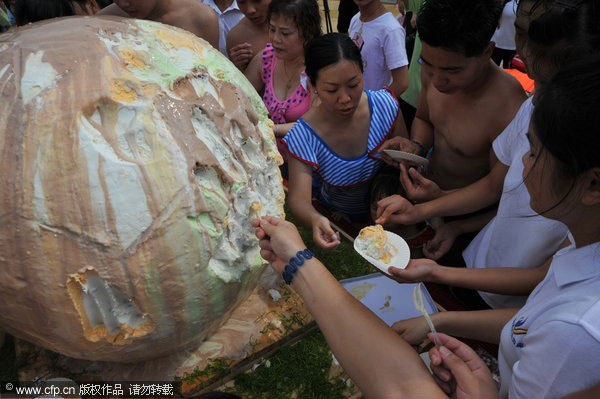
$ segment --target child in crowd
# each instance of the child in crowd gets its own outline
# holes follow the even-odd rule
[[[393,197],[380,203],[381,218],[378,222],[386,221],[410,224],[436,216],[459,215],[475,211],[500,201],[497,214],[473,240],[463,254],[467,268],[441,267],[434,262],[413,261],[406,270],[393,272],[402,281],[427,281],[480,290],[479,294],[489,306],[496,308],[522,306],[526,297],[544,277],[549,264],[548,260],[564,242],[567,232],[565,224],[535,215],[529,206],[530,198],[522,183],[522,158],[529,148],[526,134],[536,99],[535,97],[524,102],[515,118],[493,144],[493,151],[498,160],[488,175],[475,183],[450,193],[444,193],[416,172],[403,169],[402,174],[409,197],[418,196],[416,191],[427,191],[427,187],[435,187],[428,195],[440,198],[414,206],[403,198]],[[571,7],[557,0],[519,0],[516,23],[516,42],[520,53],[527,64],[529,73],[538,86],[549,80],[565,61],[579,55],[600,53],[600,7],[590,1]],[[449,249],[458,233],[448,222],[436,241],[427,245],[425,255],[435,259]]]
[[[528,134],[530,149],[523,157],[523,182],[529,192],[531,209],[569,227],[571,245],[555,255],[547,275],[534,291],[523,308],[486,310],[477,312],[441,312],[433,315],[437,329],[460,336],[499,343],[500,391],[483,361],[471,349],[441,332],[437,338],[441,345],[429,351],[435,382],[410,345],[423,341],[426,327],[407,342],[393,333],[391,329],[350,294],[306,248],[293,224],[272,217],[254,221],[261,248],[261,254],[286,280],[302,298],[321,329],[337,359],[366,396],[376,398],[401,397],[441,398],[445,394],[454,397],[486,399],[509,398],[562,398],[600,384],[597,360],[600,356],[600,193],[600,141],[598,131],[600,122],[600,57],[596,55],[569,66],[555,76],[539,93]]]
[[[174,26],[188,31],[202,38],[211,44],[214,48],[219,49],[219,24],[217,16],[213,10],[207,5],[195,0],[116,0],[113,4],[101,10],[97,15],[114,15],[142,19],[146,19]]]
[[[253,58],[245,71],[245,75],[255,88],[262,96],[270,118],[275,124],[274,133],[277,138],[282,138],[292,126],[294,122],[310,109],[311,103],[311,97],[305,72],[304,47],[313,39],[321,35],[321,22],[318,6],[315,0],[273,0],[268,9],[269,31],[269,42],[264,49]]]
[[[406,54],[404,29],[392,14],[386,10],[380,0],[354,0],[360,11],[352,18],[349,28],[349,35],[360,50],[364,65],[364,85],[367,90],[378,90],[384,87],[390,87],[397,98],[408,88],[408,59]]]
[[[96,0],[17,0],[14,6],[17,25],[21,26],[30,23],[53,18],[77,15],[92,15],[96,13],[100,10]]]
[[[219,51],[228,57],[227,47],[226,46],[228,33],[243,19],[244,15],[240,9],[236,0],[199,0],[203,3],[209,6],[218,16],[219,28]]]
[[[229,33],[227,37],[227,51],[230,59],[238,69],[244,72],[249,63],[255,55],[264,49],[269,39],[269,32],[268,9],[271,0],[238,0],[237,3],[240,9],[245,16]]]
[[[305,51],[306,72],[314,95],[319,97],[319,103],[300,118],[284,138],[291,155],[289,159],[289,204],[292,212],[299,222],[312,228],[314,242],[319,246],[326,249],[334,248],[339,242],[327,218],[319,213],[311,204],[313,173],[318,175],[323,183],[316,194],[322,204],[334,212],[342,212],[353,222],[366,222],[369,217],[369,183],[384,162],[372,156],[387,137],[407,134],[397,101],[388,90],[363,91],[362,62],[359,50],[347,36],[339,33],[332,33],[313,40]]]

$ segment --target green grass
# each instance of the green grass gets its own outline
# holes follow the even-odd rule
[[[346,388],[344,377],[338,378],[329,378],[328,373],[331,366],[331,354],[324,338],[319,331],[308,335],[295,345],[280,349],[277,354],[264,363],[253,372],[239,375],[235,380],[235,389],[231,390],[245,399],[277,399],[300,398],[340,399],[344,397],[342,393]]]

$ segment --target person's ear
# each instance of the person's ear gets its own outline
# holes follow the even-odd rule
[[[487,44],[487,45],[484,51],[483,55],[486,60],[488,60],[490,59],[495,48],[495,42],[491,41]]]
[[[595,167],[588,171],[585,178],[584,183],[582,198],[582,204],[589,206],[593,206],[600,205],[600,167]]]

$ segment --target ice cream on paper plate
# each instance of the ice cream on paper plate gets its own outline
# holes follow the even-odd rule
[[[395,257],[399,250],[394,245],[389,242],[387,232],[383,230],[381,225],[367,226],[361,230],[356,240],[357,248],[364,252],[367,255],[373,258],[381,261],[388,265],[394,256]]]

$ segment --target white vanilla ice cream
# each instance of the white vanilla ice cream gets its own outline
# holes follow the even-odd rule
[[[388,237],[387,232],[379,225],[366,227],[361,230],[356,240],[357,247],[367,255],[375,259],[380,260],[386,264],[390,263],[391,259],[399,252],[395,246],[388,242]]]

